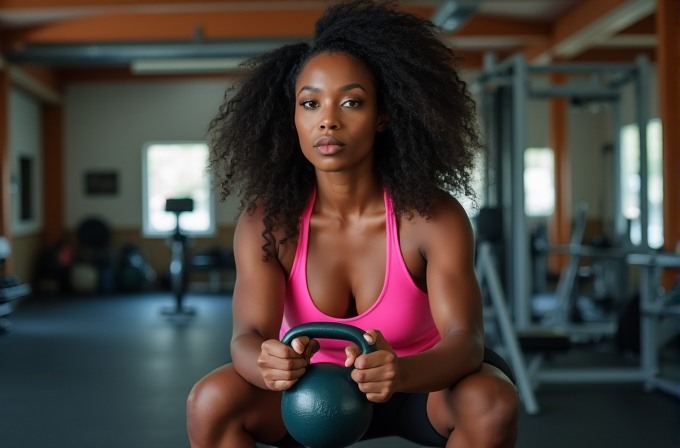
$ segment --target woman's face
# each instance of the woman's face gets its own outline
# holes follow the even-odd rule
[[[303,154],[318,170],[332,172],[347,170],[365,163],[372,164],[375,133],[384,130],[386,123],[386,115],[378,113],[377,96],[372,76],[364,66],[352,57],[342,53],[322,53],[309,60],[297,80],[295,89],[296,93],[295,124]]]

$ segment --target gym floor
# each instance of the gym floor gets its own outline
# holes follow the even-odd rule
[[[189,448],[185,425],[185,402],[192,385],[205,374],[229,360],[229,343],[231,335],[231,300],[225,295],[189,295],[185,302],[197,309],[197,316],[190,322],[170,321],[159,314],[161,309],[172,304],[170,295],[155,293],[129,296],[31,298],[23,301],[10,317],[12,330],[0,338],[0,445],[4,448],[150,448]],[[542,385],[536,394],[543,413],[537,416],[521,415],[518,448],[639,448],[644,446],[656,448],[680,448],[680,408],[678,400],[661,392],[644,393],[640,384],[607,385]],[[566,364],[585,361],[593,365],[614,355],[602,349],[591,353],[575,351],[558,362]],[[394,438],[358,443],[357,448],[417,448],[414,444]]]

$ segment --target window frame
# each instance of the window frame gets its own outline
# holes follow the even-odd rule
[[[149,148],[155,145],[204,145],[209,149],[208,143],[204,140],[159,140],[145,142],[142,148],[142,174],[141,178],[142,182],[142,227],[141,232],[143,237],[150,238],[166,238],[174,232],[174,228],[167,232],[156,231],[150,228],[149,203],[148,192],[148,154]],[[203,231],[199,231],[182,229],[182,233],[189,236],[211,237],[217,235],[217,229],[214,190],[212,187],[213,173],[206,170],[209,176],[208,185],[208,197],[209,225],[207,229]]]

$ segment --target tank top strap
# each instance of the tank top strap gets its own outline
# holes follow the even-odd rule
[[[400,254],[400,250],[398,238],[398,232],[396,218],[393,209],[393,202],[386,188],[384,191],[384,199],[386,216],[387,250],[388,261],[387,259],[388,266],[390,266],[390,258]]]
[[[309,234],[309,225],[316,197],[316,183],[314,183],[312,191],[310,195],[309,201],[300,218],[300,227],[295,257],[293,265],[291,269],[290,278],[301,274],[304,276],[306,272],[306,264]]]

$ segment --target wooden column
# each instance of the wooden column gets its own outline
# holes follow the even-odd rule
[[[658,43],[657,48],[657,57],[659,112],[662,123],[664,196],[663,202],[664,248],[670,251],[680,251],[680,94],[680,18],[680,0],[657,0],[656,25]],[[678,273],[667,269],[664,274],[663,283],[666,288],[672,286]]]
[[[663,128],[662,135],[663,142],[664,210],[664,234],[665,246],[667,250],[675,251],[680,240],[680,84],[680,0],[657,0],[656,26],[658,39],[657,54],[659,110]]]
[[[43,241],[43,245],[52,245],[58,242],[63,238],[65,229],[64,216],[64,169],[63,118],[63,107],[59,105],[49,105],[45,104],[42,108],[43,167]]]
[[[11,214],[10,175],[10,161],[9,134],[9,106],[10,86],[11,86],[9,73],[6,69],[0,69],[0,235],[7,238],[11,247],[12,243],[10,212]],[[13,273],[12,257],[6,261],[4,274],[9,274]]]
[[[566,98],[552,98],[550,102],[550,144],[554,152],[555,170],[555,210],[549,221],[549,242],[550,246],[569,244],[572,230],[571,189],[571,164],[568,137],[568,111],[569,105]],[[549,256],[549,268],[551,272],[560,272],[566,264],[567,257],[562,255]],[[562,84],[568,81],[566,74],[556,73],[551,75],[551,83],[556,84]]]

